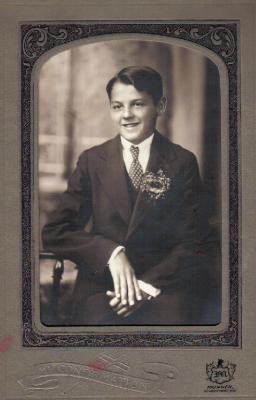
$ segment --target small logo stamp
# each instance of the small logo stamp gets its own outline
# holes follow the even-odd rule
[[[213,384],[207,386],[206,392],[235,392],[236,390],[232,385],[227,383],[234,379],[234,375],[236,370],[236,364],[230,362],[219,358],[217,362],[212,362],[206,365],[206,373],[208,377],[207,380],[212,382]]]

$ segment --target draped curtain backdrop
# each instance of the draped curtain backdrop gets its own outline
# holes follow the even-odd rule
[[[217,227],[219,227],[220,201],[220,96],[218,68],[200,52],[180,46],[148,40],[132,40],[122,39],[77,46],[53,56],[42,66],[39,77],[39,105],[38,109],[39,129],[39,186],[40,208],[40,228],[47,220],[49,211],[53,208],[59,195],[66,187],[66,181],[75,166],[79,154],[85,149],[103,142],[115,135],[109,115],[109,106],[105,88],[109,79],[121,69],[129,65],[147,65],[159,71],[163,78],[168,105],[165,115],[159,119],[158,126],[159,131],[175,142],[194,152],[198,159],[201,175],[205,185],[211,222]]]

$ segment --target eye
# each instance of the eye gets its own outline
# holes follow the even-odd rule
[[[140,108],[144,106],[145,105],[144,102],[140,101],[136,101],[134,104],[134,105],[136,108]]]
[[[119,104],[115,104],[111,105],[111,108],[116,111],[120,110],[121,109],[121,105]]]

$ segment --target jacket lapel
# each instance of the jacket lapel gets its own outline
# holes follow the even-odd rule
[[[174,151],[170,151],[170,141],[166,142],[165,138],[156,131],[151,147],[150,157],[148,162],[147,171],[150,172],[157,173],[161,168],[165,174],[170,175],[167,171],[170,171],[170,162],[176,158]],[[148,198],[148,195],[144,192],[139,191],[137,199],[131,217],[126,237],[127,240],[129,237],[150,211],[151,211],[153,207],[156,207],[156,204]],[[166,151],[167,146],[169,151]]]
[[[97,173],[106,193],[110,199],[116,209],[128,226],[130,220],[131,214],[131,206],[130,199],[128,191],[125,167],[122,155],[122,151],[120,137],[118,136],[107,143],[104,147],[99,155],[99,162],[97,166]]]

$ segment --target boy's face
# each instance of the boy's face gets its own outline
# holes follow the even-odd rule
[[[164,112],[165,105],[162,98],[157,105],[155,105],[152,98],[146,91],[140,92],[132,85],[128,85],[117,81],[112,88],[110,106],[111,117],[120,135],[134,144],[138,144],[144,140],[152,134],[155,128],[157,117]]]

